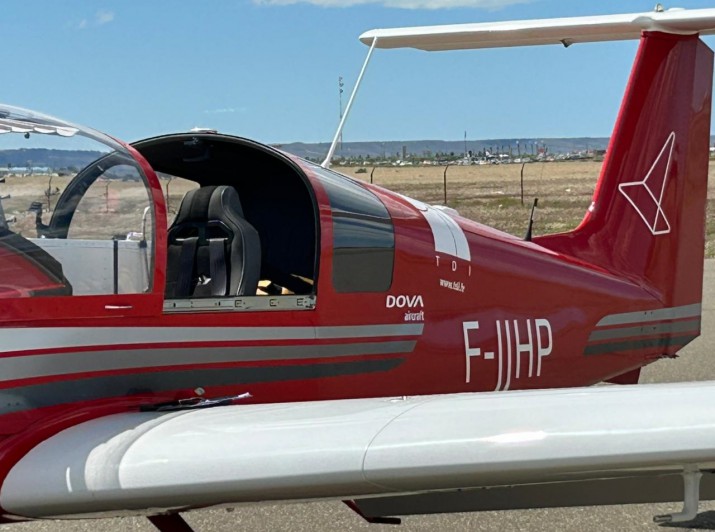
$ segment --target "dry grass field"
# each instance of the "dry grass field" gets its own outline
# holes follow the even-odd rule
[[[458,210],[461,215],[520,237],[524,236],[533,199],[539,197],[539,201],[534,230],[535,235],[566,231],[575,228],[583,217],[590,203],[601,166],[601,162],[585,161],[567,161],[563,162],[533,163],[524,165],[524,206],[521,202],[520,176],[522,164],[447,167],[447,205]],[[443,186],[445,167],[376,167],[372,175],[375,184],[431,204],[442,204],[444,199]],[[715,258],[715,161],[710,162],[708,196],[706,257]],[[334,169],[364,181],[370,181],[371,167],[366,167],[367,173],[356,173],[358,167]]]
[[[75,212],[69,231],[69,238],[98,239],[108,239],[142,229],[142,218],[144,210],[149,204],[148,192],[140,181],[124,181],[117,179],[109,180],[101,179],[94,182],[85,193]],[[13,220],[9,227],[15,232],[27,237],[36,237],[35,220],[35,213],[27,210],[32,202],[43,202],[43,223],[49,223],[52,214],[47,212],[48,200],[53,211],[60,195],[72,178],[68,176],[61,177],[53,176],[50,183],[49,176],[8,176],[0,191],[3,196],[2,203],[5,216]],[[53,192],[48,198],[46,190]]]

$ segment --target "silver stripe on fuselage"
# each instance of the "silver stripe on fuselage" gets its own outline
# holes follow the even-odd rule
[[[278,346],[172,348],[93,351],[0,358],[0,382],[33,378],[73,374],[173,366],[204,365],[227,363],[266,361],[332,358],[359,356],[372,356],[399,353],[408,353],[414,350],[416,340],[383,342]]]
[[[358,339],[422,335],[424,324],[401,324],[342,326],[298,327],[121,327],[0,328],[0,353],[81,347],[167,343],[250,341],[271,341],[333,339]]]
[[[689,305],[651,310],[608,315],[601,319],[596,326],[602,326],[621,325],[652,322],[657,321],[700,317],[702,308],[702,304],[698,303]]]
[[[699,319],[685,321],[645,325],[624,328],[596,330],[590,334],[588,341],[595,341],[627,338],[631,337],[657,335],[658,334],[677,333],[696,330],[700,328],[701,323]]]

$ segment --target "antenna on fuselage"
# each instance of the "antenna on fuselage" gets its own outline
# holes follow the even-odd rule
[[[372,54],[378,39],[374,38],[370,47],[367,55],[354,87],[344,112],[339,123],[338,127],[325,159],[320,165],[324,168],[330,168],[330,162],[334,154],[337,145],[342,135],[343,128],[352,106],[355,97]]]
[[[525,241],[532,241],[532,233],[535,215],[535,210],[538,205],[538,198],[535,198],[531,210],[530,217],[526,234],[524,238]]]

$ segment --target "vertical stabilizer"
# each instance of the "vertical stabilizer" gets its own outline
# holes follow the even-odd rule
[[[668,307],[692,304],[701,302],[703,265],[713,63],[713,52],[695,35],[685,36],[646,31],[643,36],[594,195],[593,202],[580,226],[573,232],[537,238],[535,242],[554,250],[572,255],[631,279],[646,287]]]

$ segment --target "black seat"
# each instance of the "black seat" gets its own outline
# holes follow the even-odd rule
[[[165,294],[167,298],[214,297],[237,295],[256,295],[261,269],[261,248],[259,236],[253,226],[244,219],[243,211],[237,191],[231,186],[211,186],[192,190],[183,198],[178,214],[168,232],[168,253],[167,278]]]

